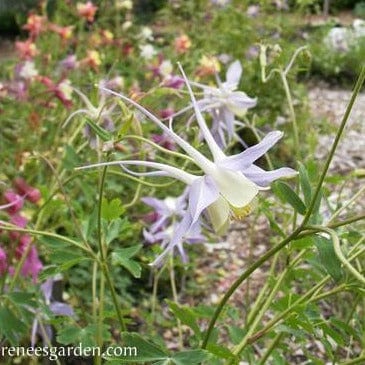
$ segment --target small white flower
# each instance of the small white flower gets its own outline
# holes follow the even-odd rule
[[[30,61],[25,61],[19,73],[20,77],[21,77],[25,79],[30,79],[38,75],[38,71],[36,70],[34,62]]]
[[[116,3],[117,10],[118,9],[122,9],[131,10],[133,7],[133,2],[130,0],[117,0]]]
[[[154,47],[150,44],[145,44],[147,45],[140,45],[140,47],[141,53],[140,51],[140,56],[146,60],[149,60],[153,58],[157,53],[157,52]]]
[[[58,85],[58,89],[62,92],[63,95],[66,100],[71,100],[72,98],[73,88],[70,81],[71,80],[65,79]]]
[[[147,40],[152,41],[154,39],[152,29],[146,26],[143,26],[139,35],[140,38],[145,41]]]
[[[122,29],[125,31],[129,29],[131,26],[132,28],[133,23],[131,21],[127,21],[122,24]]]
[[[166,77],[170,76],[173,70],[173,68],[172,64],[170,60],[164,60],[159,67],[159,71],[162,76],[162,77],[166,78]]]

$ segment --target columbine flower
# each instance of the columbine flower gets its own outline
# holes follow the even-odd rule
[[[141,45],[139,46],[140,50],[140,56],[146,60],[149,60],[153,58],[156,54],[157,53],[154,47],[150,44],[145,44],[147,45]]]
[[[19,78],[20,77],[26,80],[30,80],[37,76],[38,74],[38,72],[33,61],[25,61],[19,68],[17,71],[18,71]]]
[[[187,52],[190,48],[192,44],[190,38],[185,34],[182,35],[174,39],[174,46],[175,50],[178,54],[182,54]]]
[[[141,30],[139,36],[143,41],[152,41],[154,39],[152,29],[146,26],[143,26]]]
[[[98,67],[100,66],[102,62],[101,59],[100,54],[98,51],[94,50],[87,50],[87,56],[80,61],[80,65],[85,65],[92,68],[97,71]]]
[[[144,237],[149,244],[159,243],[161,247],[164,251],[156,259],[152,264],[157,266],[171,249],[167,249],[172,239],[174,240],[175,232],[180,230],[180,224],[187,212],[187,194],[184,192],[180,197],[176,198],[168,197],[163,200],[147,197],[142,199],[143,202],[155,209],[156,221],[151,226],[149,230],[143,230]],[[174,248],[176,247],[181,257],[183,263],[187,262],[188,258],[183,247],[183,243],[193,244],[200,243],[205,241],[205,237],[201,234],[201,230],[199,222],[196,222],[185,232]]]
[[[78,63],[76,55],[72,54],[70,55],[69,55],[65,58],[59,63],[60,67],[66,70],[72,70],[77,68],[78,67]]]
[[[212,75],[216,75],[220,70],[220,65],[219,61],[216,57],[212,56],[209,56],[203,55],[199,62],[199,66],[197,69],[196,73],[198,76],[203,77]]]
[[[24,197],[21,196],[12,191],[9,190],[4,193],[4,198],[7,203],[7,204],[1,206],[3,210],[4,209],[7,209],[8,213],[11,214],[15,214],[22,209],[24,202]]]
[[[15,46],[18,53],[20,59],[24,60],[28,60],[33,58],[39,53],[36,46],[32,41],[32,40],[29,39],[23,42],[19,41],[15,42]]]
[[[7,256],[5,251],[0,245],[0,275],[3,275],[7,270]]]
[[[30,14],[27,19],[27,22],[22,28],[28,31],[31,38],[33,38],[33,39],[39,35],[45,28],[44,24],[45,22],[45,18],[34,14]]]
[[[47,279],[41,286],[41,290],[43,294],[45,303],[49,308],[52,313],[56,315],[69,316],[73,316],[74,312],[71,306],[67,304],[53,300],[52,296],[53,286],[55,282],[60,280],[56,277]],[[36,312],[32,327],[31,340],[31,344],[33,348],[36,343],[36,333],[40,334],[43,339],[44,345],[48,346],[50,341],[52,337],[52,329],[50,325],[43,326],[42,329],[39,323],[46,319],[43,311],[40,312]]]
[[[219,233],[225,232],[228,227],[230,217],[241,219],[249,213],[253,202],[259,191],[267,189],[271,182],[282,177],[291,177],[297,173],[288,167],[270,171],[266,171],[253,164],[276,144],[283,134],[277,131],[269,133],[261,142],[236,155],[226,156],[214,139],[202,115],[188,82],[186,80],[198,124],[202,134],[210,150],[213,160],[209,159],[174,132],[171,128],[163,124],[158,118],[134,101],[112,91],[109,92],[118,96],[133,105],[147,116],[178,144],[202,171],[202,175],[194,175],[176,167],[165,164],[150,161],[128,160],[102,163],[81,167],[86,168],[109,165],[119,165],[123,167],[130,165],[148,167],[158,171],[143,173],[134,173],[140,176],[167,176],[181,181],[188,186],[188,203],[187,212],[176,230],[166,250],[171,250],[181,243],[185,232],[189,231],[192,226],[197,223],[202,213],[206,211],[215,230]]]
[[[59,35],[63,41],[69,40],[72,37],[73,33],[74,26],[65,26],[63,27],[56,24],[50,24],[49,27],[49,29]]]
[[[24,195],[25,199],[33,203],[37,203],[41,198],[41,194],[39,190],[27,184],[25,180],[23,178],[19,177],[15,179],[13,184],[15,188],[19,194]]]
[[[90,23],[94,21],[95,14],[98,8],[97,6],[93,5],[94,4],[90,1],[89,1],[85,4],[79,3],[78,2],[76,6],[77,8],[77,12],[79,16],[85,19]]]
[[[234,137],[235,133],[235,115],[241,117],[246,114],[247,109],[254,107],[256,104],[256,99],[248,97],[247,94],[241,91],[237,91],[237,89],[242,72],[242,68],[239,61],[234,61],[229,67],[226,74],[226,81],[222,83],[217,77],[219,87],[215,88],[198,83],[193,83],[191,84],[204,90],[204,98],[198,101],[198,105],[201,111],[208,111],[212,115],[213,121],[212,129],[214,138],[220,146],[227,146],[225,135],[227,133],[229,142]]]

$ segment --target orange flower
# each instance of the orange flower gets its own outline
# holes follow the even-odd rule
[[[175,50],[177,53],[182,54],[188,51],[188,50],[191,46],[191,41],[189,37],[186,35],[184,34],[176,38],[175,39],[174,44]]]
[[[23,42],[19,41],[15,42],[15,46],[20,58],[23,60],[26,60],[31,59],[37,55],[38,53],[35,43],[33,43],[31,39],[29,39]]]
[[[98,52],[94,50],[88,50],[87,52],[87,56],[83,59],[80,62],[81,65],[86,65],[94,69],[95,70],[99,69],[98,68],[101,64],[101,60],[99,52]]]
[[[50,24],[49,29],[54,32],[60,36],[62,40],[67,40],[71,38],[72,36],[74,26],[68,26],[62,27],[56,24]]]
[[[94,20],[95,14],[98,8],[97,6],[93,5],[94,4],[90,1],[89,0],[86,4],[78,3],[76,4],[78,15],[83,18],[84,18],[89,22],[93,22]]]
[[[45,30],[44,23],[45,22],[45,18],[34,14],[30,14],[28,17],[27,22],[22,28],[28,31],[30,36],[30,37],[34,38],[38,36],[41,32]]]
[[[203,55],[199,62],[199,66],[197,69],[196,74],[201,77],[217,74],[220,70],[220,64],[217,58],[213,56],[207,56]]]

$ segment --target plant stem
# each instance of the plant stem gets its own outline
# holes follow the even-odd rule
[[[170,255],[169,266],[170,280],[173,297],[175,303],[178,304],[178,297],[175,279],[175,275],[173,259],[173,255],[172,254]],[[177,323],[179,336],[179,346],[181,350],[183,347],[183,339],[181,323],[180,319],[177,319]]]
[[[101,215],[102,207],[102,200],[105,180],[107,168],[107,166],[105,166],[102,171],[100,179],[99,193],[98,210],[98,223],[97,227],[98,233],[98,243],[100,255],[100,265],[102,270],[102,274],[106,276],[105,277],[108,286],[111,293],[113,302],[122,331],[126,331],[126,327],[123,318],[115,289],[111,279],[108,264],[106,259],[107,257],[107,249],[103,243],[102,234],[102,219]]]

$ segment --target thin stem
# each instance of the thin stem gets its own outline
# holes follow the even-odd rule
[[[173,256],[171,253],[169,263],[169,268],[170,280],[173,297],[175,303],[178,304],[178,297],[175,278],[174,264],[173,260]],[[181,350],[183,347],[183,341],[182,328],[180,319],[177,319],[177,323],[179,336],[179,346]]]
[[[216,309],[210,321],[209,325],[202,343],[202,348],[205,349],[208,343],[211,333],[215,326],[217,320],[225,305],[230,298],[239,286],[258,268],[265,262],[293,240],[294,240],[301,231],[302,227],[301,226],[286,238],[280,242],[280,243],[271,249],[262,256],[245,271],[240,275],[228,290],[221,300]]]
[[[259,309],[258,313],[254,313],[256,314],[253,322],[248,326],[249,328],[247,332],[239,344],[235,348],[233,352],[234,355],[238,356],[242,351],[248,343],[249,339],[262,319],[266,311],[271,304],[280,287],[281,284],[289,270],[298,262],[305,253],[305,250],[303,250],[295,257],[290,266],[287,267],[280,275],[275,282],[275,284],[270,293],[263,304]]]
[[[330,219],[327,224],[328,225],[336,218],[349,206],[357,200],[365,191],[365,186],[363,186],[353,197],[340,208],[336,211],[334,213]]]
[[[283,333],[281,332],[276,335],[274,339],[271,343],[262,357],[259,362],[258,365],[262,365],[266,364],[266,361],[269,357],[272,352],[280,341],[283,336]]]
[[[308,221],[315,205],[331,163],[344,129],[347,123],[352,109],[356,99],[360,91],[365,79],[365,66],[363,66],[354,88],[350,101],[347,107],[336,135],[335,139],[333,143],[329,154],[326,161],[321,175],[307,212],[303,220],[302,226],[305,225]]]
[[[363,284],[365,284],[365,277],[360,273],[351,265],[349,260],[343,255],[340,245],[340,241],[338,236],[335,231],[329,228],[323,227],[313,226],[313,228],[326,233],[331,237],[333,245],[334,250],[338,258],[341,262],[348,270],[353,276]],[[310,228],[312,227],[307,227]]]
[[[99,300],[98,302],[99,304],[97,328],[97,333],[96,335],[99,348],[103,348],[103,331],[104,309],[105,287],[105,277],[102,272],[100,276],[99,296]],[[95,363],[98,365],[102,365],[102,357],[98,355],[95,359]]]
[[[100,264],[102,271],[102,275],[104,275],[108,286],[111,292],[113,302],[122,331],[126,331],[126,327],[123,318],[115,289],[112,281],[110,275],[108,264],[106,259],[107,253],[107,249],[108,248],[104,247],[102,236],[102,219],[101,215],[102,211],[102,201],[105,179],[107,170],[107,166],[104,166],[100,179],[99,193],[98,210],[98,223],[97,227],[98,235],[98,243],[100,255]]]

